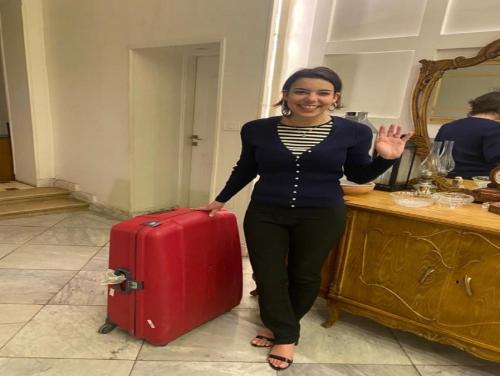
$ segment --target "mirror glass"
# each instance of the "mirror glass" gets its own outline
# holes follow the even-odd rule
[[[467,67],[446,71],[433,90],[428,110],[429,117],[428,122],[430,127],[429,134],[432,138],[436,131],[432,125],[440,125],[455,120],[466,117],[470,109],[468,102],[473,99],[483,94],[493,91],[500,91],[500,59],[486,61],[476,66]]]
[[[448,178],[459,176],[470,179],[476,176],[487,176],[492,168],[499,163],[500,124],[492,113],[484,114],[478,113],[471,118],[467,117],[470,110],[470,101],[486,94],[500,91],[500,38],[475,51],[450,51],[442,56],[440,60],[420,60],[421,65],[420,74],[416,83],[412,98],[412,111],[415,127],[414,141],[417,145],[417,155],[424,160],[429,154],[433,140],[441,128],[439,141],[453,141],[452,157],[455,166],[449,170]],[[433,172],[432,181],[442,190],[461,190],[451,180],[444,177],[443,171]],[[441,152],[439,161],[447,154]],[[442,125],[452,123],[443,130]],[[488,97],[492,100],[496,95]],[[469,189],[477,186],[473,185]]]

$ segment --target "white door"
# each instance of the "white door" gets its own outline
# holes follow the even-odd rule
[[[192,147],[188,202],[188,207],[195,207],[207,204],[209,199],[210,187],[213,165],[213,160],[215,133],[215,128],[217,105],[219,56],[198,56],[196,59],[196,64],[193,123],[191,142]]]

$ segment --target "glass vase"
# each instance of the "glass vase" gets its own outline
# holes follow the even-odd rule
[[[452,154],[454,143],[454,141],[447,140],[444,143],[439,159],[439,167],[438,174],[442,176],[447,176],[449,172],[455,168],[455,163]]]
[[[442,141],[434,141],[431,146],[430,152],[427,156],[421,163],[419,167],[421,177],[425,179],[431,179],[433,175],[439,174],[440,166],[440,150],[442,145]]]

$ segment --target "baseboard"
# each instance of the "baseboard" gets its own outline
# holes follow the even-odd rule
[[[80,187],[78,184],[70,182],[60,179],[53,179],[54,181],[53,186],[56,187],[66,189],[72,192],[75,192],[80,191]]]
[[[118,219],[124,220],[130,218],[131,216],[129,213],[120,209],[115,208],[106,206],[100,203],[94,202],[89,205],[89,209]]]
[[[92,194],[80,191],[72,191],[71,195],[75,198],[79,200],[84,201],[90,204],[98,203],[97,202],[97,200],[96,196],[92,195]]]
[[[131,217],[130,213],[126,211],[105,205],[99,202],[98,201],[96,196],[90,193],[81,191],[79,184],[60,179],[51,179],[54,181],[52,186],[68,190],[74,198],[89,204],[89,209],[118,219],[126,219]]]
[[[41,179],[37,179],[37,182],[36,187],[54,187],[55,181],[57,179],[51,178],[45,178]]]

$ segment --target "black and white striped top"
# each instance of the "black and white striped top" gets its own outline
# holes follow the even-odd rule
[[[318,144],[326,138],[331,131],[333,125],[333,121],[319,125],[308,127],[299,127],[284,125],[280,123],[278,125],[278,134],[280,139],[285,146],[293,155],[298,156],[309,149]]]

